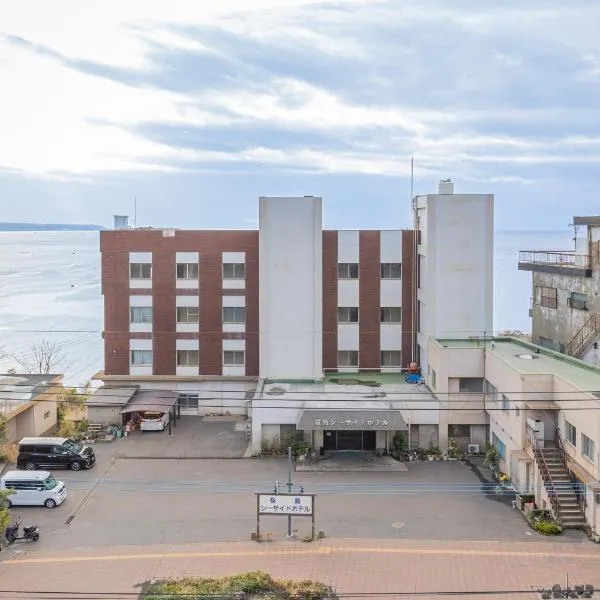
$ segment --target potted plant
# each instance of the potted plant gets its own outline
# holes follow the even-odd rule
[[[431,443],[427,451],[428,460],[430,461],[439,460],[441,459],[442,453],[439,447],[435,446]]]
[[[487,466],[493,473],[497,472],[500,459],[497,449],[493,445],[488,445],[485,452],[484,461],[484,466]]]
[[[399,431],[394,434],[392,441],[392,452],[391,450],[392,457],[398,460],[406,460],[407,451],[408,451],[406,440],[404,433]]]
[[[456,461],[461,456],[461,452],[455,439],[451,438],[448,441],[448,460]]]

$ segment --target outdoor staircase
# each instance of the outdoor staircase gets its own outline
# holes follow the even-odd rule
[[[562,524],[566,528],[582,528],[586,526],[585,516],[579,501],[576,488],[571,478],[565,462],[563,451],[558,447],[537,447],[535,451],[536,461],[544,479],[544,484],[549,497],[554,515]]]
[[[589,318],[584,324],[576,333],[566,346],[564,352],[567,354],[576,358],[580,358],[582,354],[596,338],[600,332],[600,314],[596,313],[592,313]]]

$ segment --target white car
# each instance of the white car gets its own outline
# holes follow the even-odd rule
[[[50,472],[46,471],[14,471],[6,472],[0,479],[0,490],[14,490],[8,498],[8,506],[44,506],[48,508],[53,508],[61,504],[67,496],[67,489],[64,482],[56,480]]]
[[[163,431],[168,424],[170,418],[169,413],[155,412],[146,411],[141,419],[140,426],[140,430],[145,431]]]

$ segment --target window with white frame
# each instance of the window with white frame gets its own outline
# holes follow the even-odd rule
[[[338,307],[338,323],[358,323],[359,319],[359,311],[358,307]]]
[[[245,352],[242,350],[225,350],[223,353],[223,366],[244,366],[245,362]]]
[[[401,367],[402,365],[401,351],[397,350],[386,350],[380,352],[380,361],[381,367]]]
[[[131,366],[151,366],[152,362],[153,354],[151,350],[131,350],[130,354]]]
[[[338,263],[338,279],[359,279],[359,267],[358,263]]]
[[[199,404],[199,394],[191,393],[180,393],[178,397],[178,401],[179,405],[182,409],[197,409]]]
[[[568,442],[572,445],[576,447],[577,443],[577,431],[576,427],[569,422],[565,420],[565,437]]]
[[[246,275],[246,267],[245,263],[223,263],[223,279],[245,279]]]
[[[152,263],[130,263],[130,279],[151,279],[152,273]]]
[[[380,307],[380,323],[401,323],[402,310],[401,307]]]
[[[381,263],[380,268],[380,275],[381,279],[402,279],[402,263]]]
[[[198,279],[199,267],[198,263],[177,263],[176,268],[176,275],[177,279]]]
[[[194,367],[199,365],[199,350],[177,350],[177,366],[183,366],[181,367],[190,366],[194,366]]]
[[[130,307],[130,323],[152,323],[153,319],[153,311],[152,307]]]
[[[337,361],[338,367],[358,367],[359,363],[359,351],[354,351],[342,350],[337,352]]]
[[[502,395],[502,410],[504,413],[508,413],[510,409],[510,402],[507,396],[503,394]]]
[[[582,432],[581,437],[581,452],[583,456],[592,461],[594,461],[595,455],[595,442],[584,434]]]
[[[246,311],[245,307],[223,307],[223,323],[230,324],[244,324],[246,316]]]
[[[199,323],[199,307],[177,307],[176,312],[177,310],[176,318],[178,323]]]

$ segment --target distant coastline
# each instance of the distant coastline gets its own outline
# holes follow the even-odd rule
[[[90,224],[68,224],[52,223],[48,224],[34,223],[20,223],[0,222],[0,232],[29,231],[98,231],[106,229],[100,225]]]

